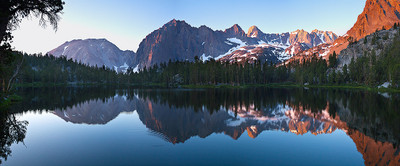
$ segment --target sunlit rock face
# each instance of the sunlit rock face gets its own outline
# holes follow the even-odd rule
[[[238,37],[240,39],[245,39],[246,35],[246,34],[243,30],[238,24],[234,24],[233,26],[225,30],[224,32],[227,36],[232,37]]]
[[[257,26],[251,26],[248,31],[247,36],[248,37],[256,38],[260,38],[263,37],[264,34],[260,29],[259,30]]]
[[[359,15],[357,20],[353,27],[346,34],[350,36],[357,40],[359,40],[370,34],[375,32],[376,30],[389,29],[396,23],[400,22],[400,0],[367,0],[365,7],[363,12]]]

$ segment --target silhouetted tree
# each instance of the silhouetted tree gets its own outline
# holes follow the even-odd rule
[[[2,94],[7,94],[12,86],[11,86],[19,72],[23,62],[23,56],[17,56],[21,54],[11,53],[9,43],[12,39],[11,31],[15,29],[24,18],[32,15],[39,18],[39,24],[44,27],[49,23],[51,24],[56,31],[57,27],[60,13],[63,9],[64,2],[61,0],[1,0],[0,3],[0,74],[0,81],[2,89]],[[18,63],[14,62],[19,59],[20,59]]]
[[[64,2],[61,0],[2,0],[0,3],[0,41],[4,42],[11,38],[10,31],[16,28],[22,20],[22,19],[31,15],[39,18],[39,24],[45,27],[49,23],[54,27],[52,28],[57,29],[59,18],[59,14],[63,9]]]

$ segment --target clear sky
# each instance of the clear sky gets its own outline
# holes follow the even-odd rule
[[[51,27],[43,28],[38,25],[38,20],[34,18],[25,19],[17,30],[13,31],[14,39],[12,46],[17,50],[22,50],[28,53],[45,53],[67,41],[75,39],[98,38],[105,38],[117,45],[120,49],[136,51],[141,41],[150,33],[173,19],[184,20],[191,25],[197,27],[205,25],[215,30],[223,30],[230,27],[234,24],[239,24],[246,32],[250,26],[255,25],[265,33],[276,33],[289,32],[301,29],[308,31],[316,29],[333,31],[339,35],[345,34],[353,25],[364,7],[366,0],[254,0],[250,1],[238,0],[64,0],[66,4],[60,19],[58,31],[54,32]]]

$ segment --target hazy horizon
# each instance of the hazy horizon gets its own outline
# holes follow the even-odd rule
[[[64,10],[56,32],[50,27],[43,28],[39,26],[37,18],[24,19],[17,30],[13,31],[14,39],[12,45],[16,50],[32,53],[45,53],[68,41],[76,39],[99,38],[105,38],[123,50],[132,50],[136,52],[140,42],[150,33],[173,19],[183,20],[195,28],[204,25],[214,30],[224,30],[235,24],[239,24],[246,33],[251,26],[255,25],[265,33],[276,33],[291,32],[301,28],[309,32],[315,29],[334,32],[339,35],[344,35],[353,25],[364,7],[366,0],[355,0],[350,2],[346,0],[330,0],[320,1],[314,0],[298,1],[294,0],[280,1],[266,1],[258,0],[249,2],[236,0],[232,1],[223,0],[216,2],[211,1],[171,0],[128,1],[120,0],[111,2],[103,0],[96,1],[92,0],[83,1],[71,0],[65,0]]]

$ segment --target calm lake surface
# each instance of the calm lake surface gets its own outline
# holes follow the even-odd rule
[[[400,100],[398,95],[372,92],[342,90],[282,88],[220,89],[196,90],[169,90],[123,89],[104,87],[94,88],[31,88],[19,89],[18,93],[24,97],[23,101],[1,114],[1,165],[23,166],[68,165],[191,165],[400,165]]]

